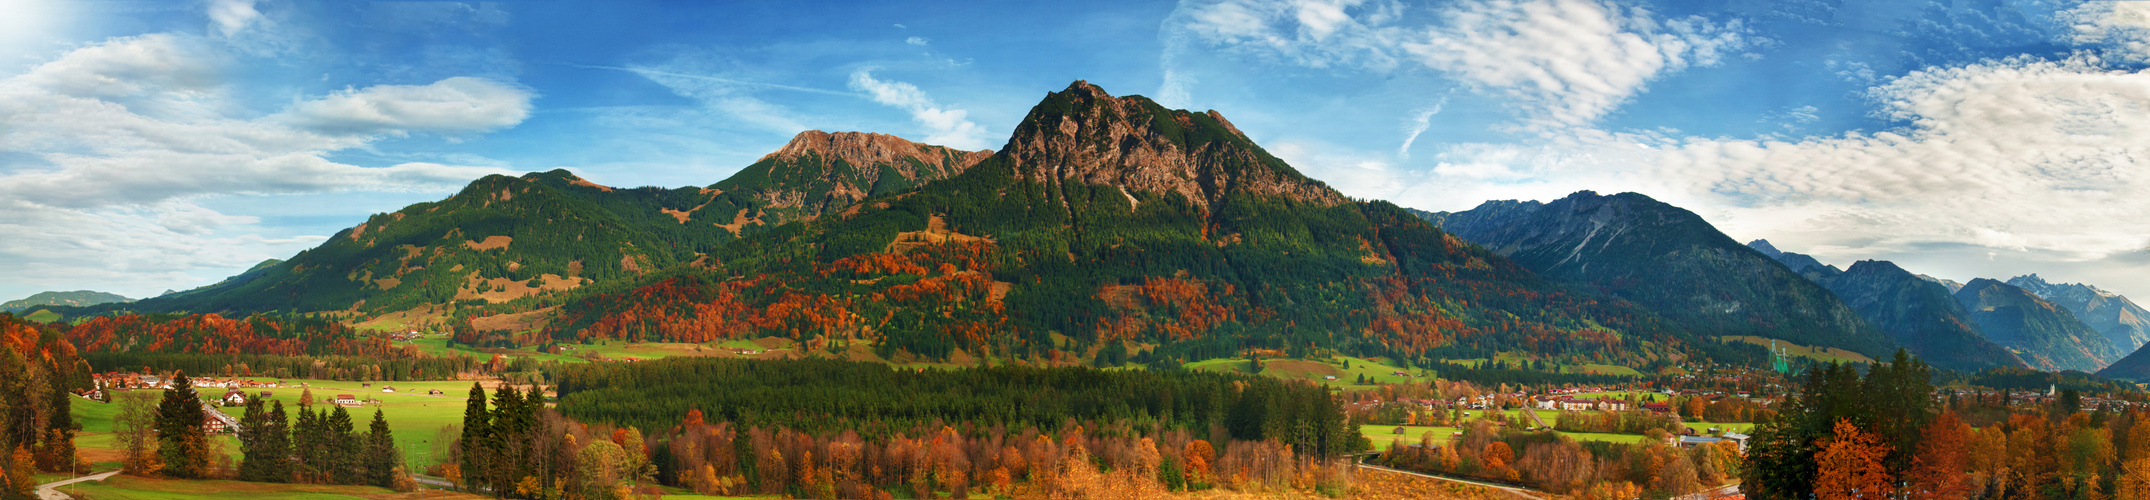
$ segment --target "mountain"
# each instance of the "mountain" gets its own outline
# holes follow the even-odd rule
[[[2021,288],[1990,279],[1978,278],[1968,283],[1954,295],[1988,339],[2008,347],[2032,367],[2044,370],[2073,370],[2095,372],[2124,357],[2127,352],[2119,349],[2107,338],[2081,322],[2068,310]]]
[[[1934,277],[1922,274],[1916,276],[1923,280],[1936,283],[1941,285],[1948,289],[1951,295],[1962,289],[1965,284],[1952,280]]]
[[[1925,280],[1887,261],[1866,260],[1854,263],[1849,269],[1819,282],[1893,339],[1934,366],[1963,371],[1974,371],[1991,367],[2028,367],[2024,361],[2004,347],[1988,340],[1980,332],[1969,311],[1943,285]]]
[[[37,293],[27,298],[0,303],[0,312],[18,312],[41,306],[85,306],[109,303],[125,303],[134,300],[123,296],[102,292],[84,290],[80,291],[50,291]]]
[[[1822,285],[1895,341],[1935,366],[1957,370],[1972,371],[1995,366],[2026,367],[2025,363],[2005,348],[1988,340],[1980,333],[1966,310],[1952,296],[1954,290],[1920,275],[1912,274],[1887,261],[1859,261],[1848,271],[1824,264],[1807,255],[1779,250],[1767,241],[1758,239],[1747,245],[1796,271],[1802,276]]]
[[[2088,285],[2079,283],[2051,284],[2035,274],[2011,278],[2007,283],[2026,290],[2067,309],[2086,325],[2103,334],[2124,352],[2133,352],[2150,340],[2150,313],[2124,296]]]
[[[1832,277],[1844,271],[1832,265],[1826,265],[1807,255],[1781,251],[1765,240],[1758,239],[1750,242],[1747,246],[1756,250],[1784,265],[1795,272],[1811,279]]]
[[[754,234],[712,252],[723,268],[679,268],[648,277],[633,289],[595,294],[563,305],[546,333],[556,340],[619,338],[694,341],[773,335],[795,338],[808,349],[893,360],[1027,360],[1053,362],[1186,361],[1238,355],[1251,348],[1380,356],[1416,364],[1434,357],[1482,357],[1501,352],[1522,352],[1547,361],[1641,364],[1643,360],[1752,353],[1694,337],[1633,303],[1545,281],[1507,259],[1448,235],[1391,203],[1353,201],[1269,154],[1216,112],[1173,111],[1140,96],[1117,97],[1078,81],[1033,106],[1002,149],[960,174],[907,192],[872,196],[837,214]]]
[[[1533,201],[1489,201],[1469,211],[1446,214],[1442,228],[1463,239],[1484,246],[1550,279],[1599,289],[1644,305],[1702,335],[1767,337],[1805,345],[1838,347],[1881,360],[1897,345],[1829,291],[1757,251],[1736,242],[1693,213],[1632,192],[1607,196],[1581,191],[1547,204]]]
[[[210,286],[100,310],[187,312],[342,311],[353,321],[393,314],[410,326],[440,324],[457,309],[558,295],[592,285],[629,284],[638,276],[676,265],[720,266],[724,263],[707,259],[708,252],[741,237],[793,222],[811,220],[870,196],[902,191],[956,174],[990,153],[914,143],[883,134],[807,132],[731,177],[706,187],[618,189],[593,183],[565,170],[478,179],[450,198],[375,216],[284,262],[269,263]]]

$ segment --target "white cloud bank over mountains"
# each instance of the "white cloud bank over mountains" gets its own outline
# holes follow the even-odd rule
[[[512,83],[460,76],[422,85],[381,85],[298,99],[285,109],[265,114],[244,108],[225,78],[231,57],[216,45],[188,35],[152,34],[114,39],[73,50],[0,83],[0,221],[0,260],[37,264],[0,267],[0,280],[22,283],[114,282],[139,284],[128,293],[140,294],[153,283],[185,282],[184,272],[205,267],[239,267],[271,256],[263,246],[294,242],[241,234],[257,217],[224,215],[193,202],[218,195],[451,189],[485,174],[508,172],[498,168],[409,163],[383,167],[362,167],[328,160],[329,154],[412,133],[474,134],[518,124],[530,115],[532,93]],[[234,245],[255,251],[233,252]]]
[[[1378,72],[1426,70],[1503,101],[1522,123],[1511,142],[1451,142],[1413,162],[1406,151],[1356,151],[1278,133],[1278,154],[1350,193],[1433,209],[1461,210],[1488,199],[1553,199],[1579,189],[1640,192],[1695,210],[1735,237],[1762,237],[1839,264],[1871,257],[1996,275],[2066,268],[2080,278],[2150,295],[2136,283],[2150,278],[2141,261],[2150,248],[2150,75],[2114,64],[2150,60],[2150,2],[2091,2],[2061,14],[2058,39],[2084,49],[2060,61],[2027,56],[1921,69],[1880,81],[1865,94],[1871,114],[1899,124],[1895,129],[1800,138],[1687,136],[1675,131],[1607,130],[1596,123],[1662,77],[1709,66],[1767,42],[1756,41],[1738,21],[1656,18],[1649,12],[1596,0],[1471,0],[1437,7],[1437,15],[1413,25],[1393,7],[1369,1],[1230,0],[1183,2],[1162,39],[1199,41],[1227,53],[1305,67],[1347,66]],[[1164,94],[1188,92],[1194,76],[1174,73],[1168,53]],[[1406,137],[1428,144],[1413,122]],[[1989,265],[1959,261],[1999,258]]]

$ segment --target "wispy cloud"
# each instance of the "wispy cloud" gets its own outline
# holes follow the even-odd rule
[[[1176,71],[1172,59],[1195,44],[1273,63],[1316,68],[1346,68],[1385,73],[1401,69],[1435,71],[1480,92],[1512,101],[1527,128],[1542,130],[1591,124],[1644,90],[1650,81],[1691,67],[1715,65],[1750,45],[1749,36],[1739,21],[1720,23],[1699,17],[1660,19],[1648,10],[1597,0],[1466,0],[1437,7],[1433,22],[1410,22],[1399,3],[1374,0],[1187,0],[1164,23],[1166,79],[1161,94],[1183,100],[1194,78]]]
[[[924,142],[966,149],[981,149],[989,147],[984,137],[984,129],[967,118],[967,110],[948,108],[936,102],[915,86],[904,82],[879,80],[873,77],[870,68],[855,71],[850,77],[850,88],[868,94],[875,102],[901,109],[911,114],[914,121],[928,129],[929,133]]]
[[[261,115],[236,102],[221,70],[226,58],[216,47],[182,35],[156,34],[113,39],[72,50],[23,74],[0,80],[0,151],[18,153],[0,164],[0,227],[0,259],[20,264],[0,271],[0,280],[14,281],[54,273],[94,276],[132,273],[152,279],[173,279],[197,268],[242,266],[261,257],[264,238],[229,234],[259,221],[253,217],[225,214],[194,204],[198,199],[239,194],[304,193],[362,190],[443,190],[503,169],[430,164],[370,168],[329,161],[332,152],[365,146],[382,138],[417,133],[472,134],[515,125],[529,115],[531,94],[513,84],[473,78],[453,78],[431,84],[354,88],[324,96],[298,99],[283,111]]]

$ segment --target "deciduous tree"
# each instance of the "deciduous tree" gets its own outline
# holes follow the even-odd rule
[[[1848,420],[1839,420],[1835,427],[1833,437],[1825,441],[1816,455],[1818,470],[1814,495],[1820,500],[1883,499],[1892,492],[1892,479],[1884,463],[1889,449],[1875,436],[1860,430]]]

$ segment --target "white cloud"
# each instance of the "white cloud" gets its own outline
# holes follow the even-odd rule
[[[234,36],[262,17],[260,12],[255,9],[254,0],[208,0],[206,7],[207,14],[221,34],[227,37]]]
[[[925,46],[929,45],[930,41],[928,38],[914,36],[906,38],[905,42],[910,45],[917,46]]]
[[[2068,25],[2061,37],[2064,42],[2079,45],[2103,47],[2106,58],[2137,63],[2150,62],[2150,2],[2101,0],[2086,2],[2057,14],[2055,18]]]
[[[861,69],[851,74],[850,87],[854,90],[867,93],[875,102],[905,110],[911,114],[914,121],[926,127],[930,133],[922,142],[973,150],[989,147],[984,137],[984,129],[967,119],[967,110],[944,108],[915,86],[904,82],[877,80],[870,73],[871,69]]]
[[[1399,68],[1431,70],[1459,81],[1482,93],[1511,101],[1527,128],[1542,130],[1591,124],[1644,90],[1652,80],[1692,67],[1718,65],[1726,56],[1743,50],[1752,42],[1740,21],[1719,23],[1700,17],[1659,19],[1643,8],[1623,6],[1603,0],[1468,0],[1445,5],[1433,11],[1438,22],[1410,22],[1400,4],[1375,0],[1187,0],[1165,21],[1161,36],[1168,46],[1162,61],[1166,78],[1159,94],[1169,102],[1185,102],[1194,79],[1176,67],[1179,54],[1196,50],[1196,45],[1285,64],[1316,68],[1346,68],[1388,73]]]
[[[1165,22],[1169,37],[1184,34],[1207,44],[1229,51],[1271,59],[1284,63],[1319,68],[1347,66],[1360,66],[1385,70],[1396,65],[1397,38],[1403,32],[1390,24],[1398,18],[1403,5],[1392,1],[1368,0],[1220,0],[1183,2]]]
[[[379,85],[360,90],[348,89],[323,98],[297,103],[283,116],[302,128],[333,134],[358,135],[401,134],[411,131],[450,133],[488,131],[517,124],[530,115],[532,94],[524,89],[483,78],[452,77],[427,85]]]
[[[2055,269],[2089,273],[2101,267],[2114,276],[2074,275],[2110,287],[2128,288],[2130,279],[2150,279],[2150,268],[2120,261],[2143,250],[2150,223],[2150,107],[2150,73],[2109,69],[2095,57],[2082,56],[2060,61],[2020,58],[1914,71],[1868,91],[1878,115],[1906,124],[1903,129],[1794,140],[1713,138],[1575,129],[1537,145],[1461,144],[1446,146],[1428,177],[1409,170],[1390,176],[1400,203],[1438,210],[1464,209],[1486,199],[1554,199],[1583,188],[1601,192],[1636,191],[1697,212],[1737,239],[1767,238],[1783,247],[1844,264],[1856,259],[1891,259],[1917,270],[1966,277],[1973,271],[1997,276]],[[1965,267],[1989,253],[1999,257],[1990,267]]]
[[[529,94],[505,83],[457,77],[427,85],[366,87],[295,101],[288,109],[266,114],[246,110],[225,80],[225,56],[216,45],[180,35],[155,34],[115,39],[76,49],[0,83],[0,150],[11,154],[0,158],[0,227],[0,260],[17,264],[0,270],[0,282],[37,284],[64,278],[85,282],[116,280],[147,289],[150,281],[185,283],[194,269],[243,267],[270,255],[287,255],[294,241],[250,235],[258,218],[225,214],[194,204],[195,200],[226,195],[384,190],[446,190],[488,173],[511,173],[505,169],[413,163],[383,168],[358,167],[326,159],[335,151],[365,146],[383,137],[422,132],[445,134],[482,132],[516,124],[529,114]]]
[[[1446,24],[1427,29],[1403,42],[1402,49],[1428,67],[1440,70],[1489,94],[1503,96],[1524,107],[1523,116],[1531,125],[1555,127],[1585,125],[1608,113],[1645,88],[1648,82],[1663,74],[1694,66],[1716,65],[1726,53],[1743,49],[1747,43],[1737,20],[1722,26],[1699,17],[1658,21],[1641,8],[1627,8],[1594,0],[1490,0],[1460,3],[1440,12]]]

